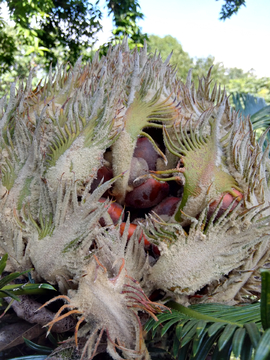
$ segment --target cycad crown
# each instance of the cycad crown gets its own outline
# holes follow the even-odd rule
[[[244,300],[242,296],[259,291],[254,279],[257,269],[267,261],[269,254],[269,145],[263,150],[265,134],[256,142],[250,120],[241,117],[231,109],[225,92],[215,85],[211,90],[210,70],[206,77],[201,79],[197,91],[191,81],[191,71],[185,85],[178,78],[168,59],[163,63],[158,54],[147,56],[147,47],[131,52],[125,42],[108,50],[108,55],[100,60],[97,52],[91,64],[82,67],[80,59],[71,70],[61,65],[53,76],[51,69],[43,85],[31,90],[31,73],[26,85],[11,86],[9,101],[4,98],[0,100],[1,155],[0,226],[2,251],[9,253],[13,268],[20,271],[34,266],[33,277],[58,285],[63,298],[67,303],[56,315],[50,326],[59,320],[61,312],[67,307],[79,317],[74,339],[89,334],[81,357],[93,357],[103,333],[106,333],[108,351],[114,359],[135,357],[141,359],[149,357],[143,341],[140,310],[155,318],[155,313],[163,311],[164,306],[148,299],[155,290],[160,290],[181,303],[189,304],[197,293],[203,289],[202,301],[220,301],[230,303]],[[116,208],[124,211],[116,216]],[[154,162],[150,164],[148,152]]]

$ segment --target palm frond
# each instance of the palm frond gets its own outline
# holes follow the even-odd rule
[[[266,103],[264,99],[259,97],[256,97],[250,94],[240,93],[234,93],[236,94],[232,94],[232,101],[236,111],[239,111],[242,115],[246,116],[250,115],[251,116],[256,113],[258,112],[266,106]]]
[[[262,269],[262,296],[261,301],[251,304],[245,304],[238,306],[232,306],[221,304],[210,303],[193,305],[186,307],[173,301],[169,302],[165,305],[171,308],[171,312],[168,311],[162,314],[157,315],[158,321],[152,319],[147,322],[144,330],[153,332],[151,343],[164,337],[166,338],[167,350],[175,359],[188,360],[204,360],[210,353],[213,360],[229,359],[232,354],[236,359],[246,360],[250,360],[253,353],[256,360],[269,359],[270,353],[270,285],[270,271]]]
[[[263,128],[268,128],[270,125],[270,105],[269,105],[267,106],[266,106],[259,111],[255,113],[251,116],[251,121],[255,130]]]
[[[270,127],[270,105],[267,105],[264,99],[259,97],[255,97],[249,94],[237,93],[232,95],[232,101],[234,105],[235,109],[245,116],[249,116],[254,129],[256,133],[258,139],[262,133],[268,128]],[[270,143],[270,135],[267,133],[267,139]]]

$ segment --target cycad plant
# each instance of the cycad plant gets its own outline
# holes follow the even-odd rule
[[[146,315],[156,320],[158,314],[168,310],[164,304],[168,299],[185,306],[195,303],[219,303],[234,304],[252,301],[260,296],[259,270],[268,261],[270,248],[269,239],[269,145],[263,150],[266,132],[257,141],[250,121],[231,109],[227,95],[218,85],[211,86],[211,71],[200,80],[197,90],[192,83],[190,71],[185,85],[178,78],[168,59],[164,63],[156,53],[148,57],[146,47],[131,52],[125,42],[108,50],[107,55],[100,60],[97,53],[92,63],[82,67],[79,60],[73,69],[61,65],[54,75],[51,70],[46,80],[35,89],[31,88],[31,73],[27,82],[11,86],[9,102],[5,96],[0,102],[1,155],[0,216],[1,249],[10,255],[10,264],[17,272],[32,268],[32,278],[58,287],[60,295],[44,303],[43,308],[58,299],[64,302],[48,325],[48,332],[62,319],[70,315],[78,319],[70,346],[78,347],[81,359],[91,359],[99,352],[100,344],[106,343],[106,350],[113,359],[149,359],[150,355],[145,343],[142,323]]]

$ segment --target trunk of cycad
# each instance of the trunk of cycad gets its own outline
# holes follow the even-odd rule
[[[269,259],[269,246],[269,145],[263,150],[264,136],[257,144],[249,119],[241,119],[230,107],[226,93],[216,86],[210,89],[210,70],[205,78],[200,79],[197,92],[192,84],[190,72],[186,85],[176,78],[174,70],[157,55],[147,57],[146,49],[131,52],[124,43],[109,50],[108,55],[99,61],[97,54],[92,63],[83,68],[79,61],[71,71],[60,67],[54,78],[51,71],[43,85],[32,91],[30,85],[11,91],[9,104],[1,100],[1,182],[0,217],[1,249],[9,253],[14,269],[23,270],[33,266],[33,277],[57,285],[67,306],[62,307],[50,326],[59,320],[62,310],[67,309],[78,317],[75,338],[88,335],[81,358],[94,356],[101,338],[106,335],[108,352],[114,359],[136,357],[140,359],[149,357],[144,343],[140,314],[141,310],[155,318],[155,313],[165,310],[162,305],[149,300],[150,294],[159,291],[184,304],[190,304],[198,293],[202,294],[201,301],[239,302],[254,294],[255,285],[254,272]],[[150,163],[140,150],[141,143],[156,150],[154,161]],[[111,202],[116,202],[118,211],[123,205],[123,214],[110,217],[114,208]],[[104,173],[114,176],[102,185]],[[94,184],[96,178],[101,185]]]

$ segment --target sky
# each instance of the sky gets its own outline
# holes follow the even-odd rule
[[[211,55],[215,57],[215,62],[222,62],[225,67],[236,67],[247,71],[254,69],[254,73],[259,77],[270,76],[270,0],[246,0],[246,7],[241,7],[239,13],[224,21],[219,20],[219,14],[224,0],[139,0],[141,11],[144,15],[144,20],[139,20],[138,25],[143,29],[141,30],[149,35],[153,34],[162,37],[170,35],[176,38],[181,44],[184,51],[188,52],[191,57],[195,57],[202,58]],[[103,43],[110,38],[110,34],[112,27],[112,18],[105,15],[102,21],[103,27],[103,31],[99,37],[99,44]],[[100,3],[102,10],[106,0],[101,0]]]

